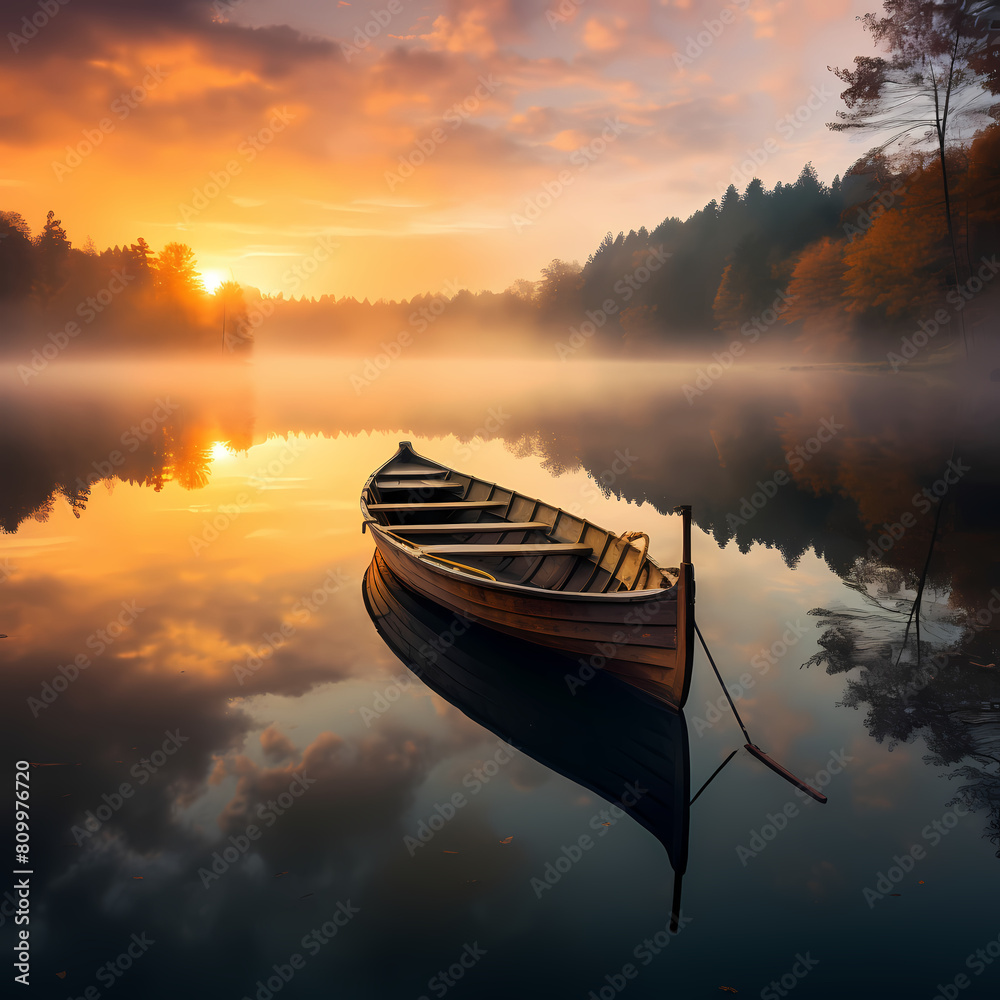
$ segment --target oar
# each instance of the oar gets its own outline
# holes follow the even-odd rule
[[[718,680],[726,696],[735,717],[747,741],[745,747],[750,753],[772,770],[818,802],[825,804],[828,800],[826,796],[799,778],[787,769],[775,761],[763,751],[752,741],[718,669],[696,621],[694,625],[695,630]]]

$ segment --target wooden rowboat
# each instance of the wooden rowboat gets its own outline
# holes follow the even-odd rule
[[[574,657],[578,673],[566,675],[569,688],[587,683],[599,668],[611,672],[675,707],[683,707],[689,688],[694,636],[694,577],[690,557],[690,507],[675,508],[683,517],[683,557],[675,579],[647,555],[648,537],[632,532],[617,535],[578,516],[512,490],[459,472],[416,454],[409,442],[401,442],[397,453],[369,477],[361,493],[362,530],[370,527],[380,554],[388,567],[406,586],[462,618]]]

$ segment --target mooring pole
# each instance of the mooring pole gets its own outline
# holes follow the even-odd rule
[[[680,505],[673,508],[673,512],[681,514],[682,518],[682,562],[691,564],[691,505]]]

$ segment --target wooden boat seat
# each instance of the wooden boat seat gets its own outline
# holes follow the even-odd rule
[[[504,501],[451,501],[438,503],[376,503],[367,505],[369,510],[378,510],[390,512],[409,511],[419,511],[481,509],[501,507],[506,508],[508,503]]]
[[[420,551],[429,555],[484,556],[508,557],[513,556],[543,556],[570,555],[579,556],[590,555],[593,550],[591,546],[578,543],[499,544],[452,544],[421,546]]]
[[[375,485],[381,489],[462,489],[465,484],[459,481],[450,481],[437,479],[433,480],[429,479],[407,478],[409,479],[394,479],[376,480]]]
[[[402,477],[425,477],[441,475],[442,477],[448,475],[448,470],[442,468],[440,470],[431,467],[411,464],[409,465],[396,465],[386,471],[386,475],[390,475],[397,478]]]
[[[453,533],[458,534],[481,533],[497,534],[515,531],[544,530],[548,531],[550,527],[549,523],[536,521],[522,522],[466,522],[439,524],[417,524],[395,525],[391,526],[391,530],[395,533],[421,533],[444,534]]]

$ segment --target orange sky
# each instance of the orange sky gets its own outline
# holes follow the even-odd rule
[[[458,285],[501,290],[518,277],[536,278],[553,256],[584,261],[607,232],[655,225],[669,215],[687,216],[736,181],[741,191],[754,172],[768,185],[793,179],[810,159],[826,182],[847,168],[865,149],[824,128],[840,107],[839,85],[828,69],[872,50],[855,16],[873,5],[862,0],[567,0],[373,1],[364,5],[338,0],[184,0],[168,5],[146,0],[71,0],[52,14],[20,0],[3,10],[0,83],[9,100],[0,119],[0,210],[21,211],[36,232],[53,208],[77,247],[90,235],[99,248],[144,237],[156,251],[171,240],[191,244],[203,270],[272,292],[398,297]],[[769,139],[772,150],[753,171],[740,165]]]

